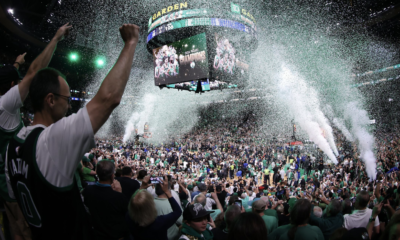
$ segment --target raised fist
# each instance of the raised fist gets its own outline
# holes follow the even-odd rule
[[[139,29],[140,29],[137,25],[131,24],[124,24],[123,26],[119,28],[120,33],[122,38],[125,43],[136,43],[138,42],[139,34]]]

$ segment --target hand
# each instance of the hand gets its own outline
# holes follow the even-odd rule
[[[167,197],[171,197],[172,196],[170,190],[168,186],[168,178],[165,174],[164,179],[160,184],[161,187],[163,191],[167,196]]]
[[[115,179],[114,179],[113,183],[111,185],[112,189],[115,191],[122,193],[122,188],[119,181]]]
[[[119,28],[120,33],[122,38],[125,43],[136,43],[138,42],[139,34],[139,29],[140,29],[137,25],[131,24],[124,24],[123,26]]]
[[[216,226],[211,216],[210,217],[210,221],[208,223],[212,228],[216,228]]]
[[[380,203],[376,205],[375,205],[373,209],[372,216],[373,218],[377,218],[375,217],[378,216],[381,211],[383,204],[384,203]]]
[[[25,59],[24,58],[26,54],[27,53],[24,53],[20,55],[16,58],[15,62],[19,63],[21,65],[25,63]]]
[[[148,175],[144,177],[142,183],[141,187],[139,188],[142,189],[146,189],[151,186],[153,185],[150,183],[150,175]]]
[[[64,25],[58,29],[54,37],[54,39],[58,41],[62,41],[65,37],[66,36],[68,36],[69,32],[69,30],[73,27],[68,23]]]

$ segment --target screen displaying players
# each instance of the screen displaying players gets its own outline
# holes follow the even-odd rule
[[[244,77],[248,74],[249,66],[248,62],[248,58],[239,44],[232,41],[229,37],[216,33],[215,32],[214,37],[213,61],[212,63],[213,71],[215,79],[225,80],[230,79],[240,79]]]
[[[202,33],[161,47],[153,49],[154,65],[154,72],[155,84],[156,86],[168,84],[177,83],[200,79],[207,78],[209,73],[206,36],[205,33]]]

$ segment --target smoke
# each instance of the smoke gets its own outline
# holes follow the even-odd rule
[[[150,117],[154,110],[154,105],[157,99],[156,100],[156,95],[152,94],[145,94],[145,96],[141,99],[142,101],[142,105],[145,106],[141,112],[133,112],[125,128],[125,133],[123,138],[123,142],[126,142],[130,137],[132,132],[136,127],[138,130],[138,134],[140,134],[144,132],[144,127],[145,123],[150,121],[151,119]]]
[[[363,110],[358,102],[349,102],[346,107],[345,114],[346,119],[350,120],[351,124],[351,130],[356,139],[360,153],[361,160],[365,162],[366,167],[366,171],[370,179],[374,180],[376,176],[376,160],[373,152],[374,142],[374,137],[370,134],[366,128],[369,124],[369,118],[367,112]]]
[[[326,138],[322,134],[321,126],[318,124],[318,120],[322,120],[326,119],[319,109],[315,109],[318,105],[318,99],[315,92],[300,75],[296,73],[283,63],[280,72],[277,76],[279,80],[278,89],[278,97],[282,104],[294,115],[294,119],[301,129],[305,131],[308,135],[309,139],[313,141],[329,158],[335,165],[337,162],[336,158]],[[288,89],[292,89],[287,95]],[[324,124],[328,125],[325,121]]]

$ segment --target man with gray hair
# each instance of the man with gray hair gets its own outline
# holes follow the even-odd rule
[[[324,236],[324,240],[328,240],[334,231],[342,227],[344,220],[343,216],[341,212],[342,207],[340,201],[335,199],[331,201],[327,207],[326,212],[326,214],[321,217],[317,217],[315,208],[320,208],[318,207],[314,207],[314,209],[311,214],[310,219],[309,221],[310,225],[318,226],[321,230]],[[321,216],[322,214],[322,209],[317,211],[321,211]]]
[[[82,193],[84,197],[84,204],[88,207],[93,225],[93,229],[96,239],[120,239],[129,236],[128,228],[125,219],[125,215],[128,210],[128,200],[122,192],[122,189],[120,183],[114,179],[115,164],[110,161],[104,159],[97,164],[96,172],[99,180],[96,184],[87,186]]]
[[[318,206],[316,206],[313,208],[313,212],[314,214],[317,218],[321,218],[323,213],[322,209]]]

